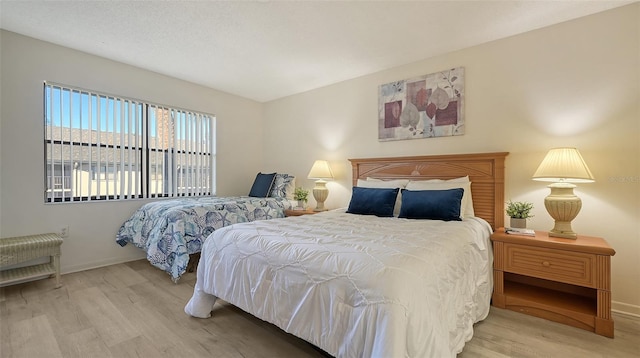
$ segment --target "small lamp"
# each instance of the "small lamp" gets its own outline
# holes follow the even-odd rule
[[[308,175],[308,179],[316,179],[315,186],[312,192],[317,205],[314,211],[325,211],[324,202],[328,196],[329,191],[326,187],[327,180],[333,180],[333,175],[331,170],[327,161],[323,160],[316,160],[313,165]]]
[[[578,235],[571,229],[571,221],[576,217],[580,210],[582,205],[581,199],[574,194],[573,189],[577,186],[572,183],[587,183],[595,181],[593,176],[579,152],[576,148],[553,148],[547,154],[533,176],[533,180],[554,182],[548,186],[551,191],[550,195],[545,198],[545,207],[550,215],[555,221],[555,227],[549,232],[549,236],[565,238],[576,239]]]

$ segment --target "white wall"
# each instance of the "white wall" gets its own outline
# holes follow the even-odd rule
[[[76,204],[44,204],[43,81],[47,80],[94,90],[217,115],[217,179],[218,195],[238,195],[247,193],[260,166],[263,134],[261,104],[256,102],[137,68],[1,30],[0,35],[1,56],[0,179],[0,237],[6,237],[56,231],[62,225],[68,225],[70,234],[62,246],[61,266],[63,273],[144,257],[142,250],[129,246],[122,248],[115,243],[115,235],[120,225],[145,201],[115,202],[99,202]],[[243,148],[238,152],[240,142]]]
[[[544,183],[531,181],[531,176],[549,149],[558,146],[574,146],[579,149],[596,178],[596,183],[579,185],[575,192],[583,199],[583,210],[573,222],[573,229],[581,234],[605,237],[617,252],[612,261],[614,309],[640,314],[640,76],[640,3],[631,5],[531,32],[384,71],[305,93],[266,103],[264,107],[265,157],[263,168],[276,168],[305,179],[314,159],[329,159],[338,179],[328,184],[330,194],[326,204],[329,208],[346,206],[349,200],[351,180],[350,158],[502,151],[510,152],[507,162],[506,199],[533,201],[535,217],[528,224],[532,228],[546,231],[554,226],[542,202],[548,191]],[[457,67],[465,67],[466,100],[465,107],[466,133],[462,136],[388,142],[379,142],[377,138],[377,91],[380,84]],[[304,179],[298,182],[311,189],[313,181]]]

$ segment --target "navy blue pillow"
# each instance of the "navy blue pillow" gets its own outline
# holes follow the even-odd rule
[[[266,197],[269,195],[270,191],[275,179],[276,173],[266,174],[258,173],[255,179],[251,189],[248,196],[255,197]]]
[[[381,217],[392,217],[396,199],[398,194],[399,188],[375,188],[353,187],[351,200],[348,208],[347,213],[366,215],[375,215]]]
[[[460,212],[461,202],[464,191],[461,187],[447,190],[421,190],[415,191],[402,189],[402,202],[399,217],[411,219],[426,219],[450,221],[461,221]]]

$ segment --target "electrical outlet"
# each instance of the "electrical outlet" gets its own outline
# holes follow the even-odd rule
[[[69,226],[63,226],[59,228],[59,236],[63,238],[64,238],[68,237],[69,233]]]

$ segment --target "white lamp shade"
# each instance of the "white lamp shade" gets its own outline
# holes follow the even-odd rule
[[[325,160],[316,160],[313,165],[308,175],[308,179],[325,180],[330,180],[334,179],[333,175],[328,162]]]
[[[563,148],[554,148],[549,151],[537,169],[533,176],[532,180],[555,182],[586,183],[594,182],[595,179],[579,152],[576,148],[571,148],[565,147]]]

